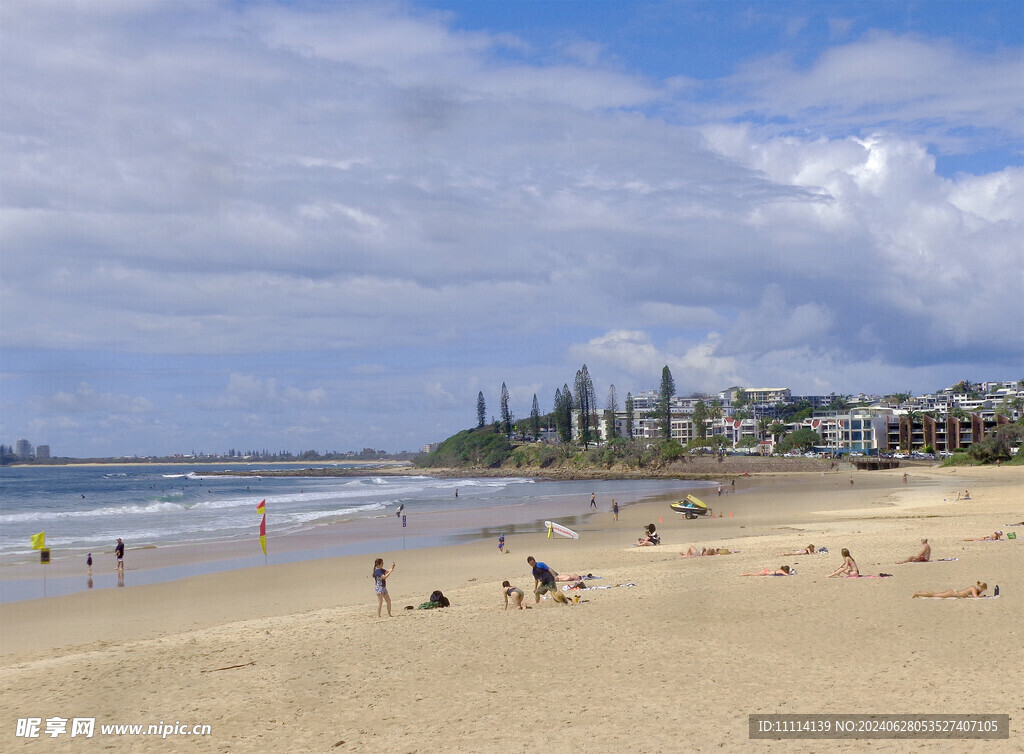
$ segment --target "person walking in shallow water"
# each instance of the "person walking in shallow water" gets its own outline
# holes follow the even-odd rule
[[[118,537],[115,549],[116,565],[116,570],[120,571],[124,571],[124,564],[123,560],[125,547],[122,539]]]
[[[597,508],[595,493],[592,493],[590,501],[590,508],[596,510]]]
[[[382,558],[377,558],[374,563],[373,575],[375,582],[375,591],[378,597],[378,617],[382,617],[381,613],[383,604],[386,602],[388,615],[392,616],[391,608],[392,606],[391,599],[387,591],[386,580],[396,568],[394,561],[391,568],[387,570],[384,569],[384,562]]]

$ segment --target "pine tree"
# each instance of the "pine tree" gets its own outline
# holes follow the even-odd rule
[[[617,435],[616,418],[616,414],[618,410],[617,395],[615,385],[611,384],[609,390],[606,405],[606,416],[607,436],[609,440],[614,439]]]
[[[509,394],[505,383],[503,382],[501,388],[501,393],[500,404],[502,428],[505,435],[510,438],[512,432],[512,416],[509,407]]]
[[[676,387],[669,367],[666,364],[663,369],[660,389],[659,410],[662,434],[664,439],[671,439],[671,400],[676,392]]]
[[[709,416],[709,409],[703,400],[698,400],[694,405],[692,417],[696,438],[701,439],[706,439],[706,422]]]
[[[578,412],[579,437],[586,451],[590,443],[596,441],[592,428],[596,401],[594,394],[594,390],[587,366],[584,364],[576,375],[575,386],[576,408]]]
[[[534,393],[531,412],[531,427],[534,440],[538,440],[540,435],[540,421],[539,406],[536,394]]]
[[[483,393],[481,390],[478,394],[477,405],[477,427],[480,428],[485,425],[486,417],[486,407]]]
[[[626,437],[629,439],[633,439],[634,435],[634,427],[635,415],[634,400],[631,392],[628,392],[625,403],[625,427]]]

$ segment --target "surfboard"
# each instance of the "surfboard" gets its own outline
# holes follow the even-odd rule
[[[579,539],[580,535],[576,532],[564,526],[552,521],[545,521],[544,524],[549,534],[552,532],[561,536],[572,539]]]

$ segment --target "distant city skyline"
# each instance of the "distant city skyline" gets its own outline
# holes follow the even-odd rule
[[[64,457],[167,456],[186,448],[415,449],[473,425],[478,391],[495,415],[503,382],[515,415],[528,415],[534,394],[546,413],[557,390],[587,363],[601,406],[612,383],[619,393],[656,388],[662,365],[670,365],[679,393],[711,392],[727,385],[788,385],[796,394],[928,392],[973,376],[1018,379],[1024,362],[1021,291],[1024,281],[1024,11],[1019,3],[816,2],[478,3],[436,1],[364,3],[64,3],[0,3],[0,437],[42,439]]]

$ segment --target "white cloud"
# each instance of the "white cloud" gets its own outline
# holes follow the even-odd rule
[[[0,281],[0,342],[6,352],[119,355],[158,376],[148,389],[118,387],[100,368],[77,375],[74,358],[42,360],[60,381],[65,417],[106,402],[165,424],[167,435],[184,444],[190,432],[180,407],[171,413],[162,368],[171,361],[203,388],[187,405],[208,412],[196,425],[258,427],[262,410],[281,417],[270,432],[309,425],[312,434],[380,431],[406,438],[409,406],[421,404],[431,433],[472,416],[476,390],[496,391],[502,380],[527,412],[533,392],[547,411],[554,391],[582,364],[621,393],[656,388],[662,366],[669,363],[682,390],[716,390],[727,384],[851,385],[854,377],[908,383],[935,369],[1019,365],[1022,350],[1014,308],[1022,283],[1024,170],[1012,166],[979,175],[939,175],[935,155],[1020,143],[1022,90],[1017,49],[981,54],[947,41],[882,32],[856,38],[841,18],[831,27],[838,43],[798,65],[790,52],[745,61],[724,81],[701,80],[682,73],[656,80],[631,70],[602,39],[564,37],[544,51],[501,31],[460,32],[446,15],[399,4],[257,5],[218,3],[61,4],[3,3],[0,47],[3,271]],[[17,373],[18,395],[37,396],[30,356]]]

